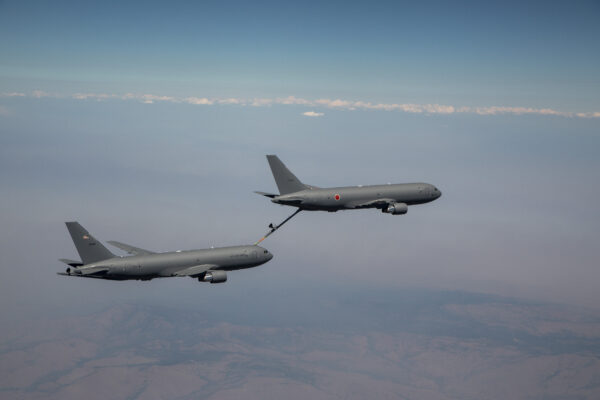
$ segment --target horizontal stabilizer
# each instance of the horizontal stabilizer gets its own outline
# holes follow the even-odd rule
[[[76,277],[84,277],[84,276],[79,274],[75,274],[63,272],[57,272],[57,275],[65,276]],[[89,276],[92,277],[94,276]]]
[[[254,191],[254,193],[267,197],[272,198],[274,198],[278,196],[277,194],[268,193],[259,191]]]
[[[174,276],[183,276],[196,277],[212,269],[217,268],[217,265],[211,264],[201,264],[203,265],[198,265],[186,268],[182,270],[178,271],[174,273]]]
[[[78,269],[74,271],[68,272],[57,272],[57,275],[75,277],[101,278],[104,278],[109,269],[105,267],[93,267],[95,268],[80,270]]]
[[[106,274],[109,270],[109,268],[107,267],[97,266],[99,267],[85,268],[78,270],[81,275],[86,276],[91,276],[102,275]]]
[[[155,252],[147,250],[126,244],[121,242],[115,241],[108,241],[106,242],[130,254],[137,255],[142,255],[155,254]]]
[[[67,259],[60,259],[58,260],[72,267],[78,267],[83,265],[84,264],[80,261],[73,260]]]

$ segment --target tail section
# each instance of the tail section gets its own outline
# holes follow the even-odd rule
[[[66,222],[67,229],[68,229],[77,250],[81,258],[83,265],[87,264],[115,257],[116,256],[112,253],[97,240],[84,228],[77,222]]]
[[[276,155],[266,155],[273,175],[281,195],[295,192],[307,189],[309,186],[303,184],[284,164]]]

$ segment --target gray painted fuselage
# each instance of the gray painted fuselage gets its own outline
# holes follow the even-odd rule
[[[271,253],[259,246],[249,245],[195,250],[181,251],[121,257],[116,257],[96,262],[79,267],[71,274],[77,274],[81,272],[80,276],[85,276],[116,280],[122,280],[135,279],[146,280],[163,277],[184,276],[193,276],[191,275],[177,275],[180,271],[197,266],[202,266],[195,275],[202,275],[201,270],[210,271],[230,271],[255,267],[265,263],[273,257]],[[86,274],[86,270],[91,271],[108,268],[103,274]]]
[[[427,203],[435,200],[441,196],[441,192],[433,185],[425,183],[406,183],[404,184],[394,184],[325,188],[311,188],[296,192],[274,197],[271,201],[278,204],[293,206],[306,210],[321,210],[330,212],[347,209],[373,208],[384,209],[391,203],[403,203],[407,205],[414,205]]]

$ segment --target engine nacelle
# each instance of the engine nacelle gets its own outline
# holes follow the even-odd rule
[[[227,275],[226,271],[214,270],[216,271],[207,271],[204,275],[203,277],[202,277],[198,279],[205,282],[209,282],[212,284],[218,283],[222,283],[227,281]]]
[[[387,208],[383,210],[383,212],[392,214],[393,215],[399,215],[406,214],[408,210],[408,208],[407,204],[403,203],[391,203]]]

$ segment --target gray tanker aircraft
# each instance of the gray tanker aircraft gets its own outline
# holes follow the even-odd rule
[[[157,253],[114,241],[107,242],[133,255],[122,257],[113,254],[77,222],[66,222],[67,227],[82,261],[63,259],[59,260],[70,266],[60,275],[95,278],[114,280],[147,280],[164,277],[191,277],[203,282],[220,283],[227,281],[227,271],[256,267],[267,262],[273,258],[272,254],[260,246],[252,245]]]
[[[301,210],[317,210],[333,212],[340,210],[372,208],[379,209],[383,212],[395,215],[407,214],[409,205],[423,204],[436,200],[441,196],[441,192],[433,185],[425,183],[413,183],[359,186],[324,188],[320,188],[302,183],[283,163],[276,155],[266,155],[268,161],[280,194],[274,194],[262,192],[257,193],[270,198],[273,203],[297,207],[297,213]]]

